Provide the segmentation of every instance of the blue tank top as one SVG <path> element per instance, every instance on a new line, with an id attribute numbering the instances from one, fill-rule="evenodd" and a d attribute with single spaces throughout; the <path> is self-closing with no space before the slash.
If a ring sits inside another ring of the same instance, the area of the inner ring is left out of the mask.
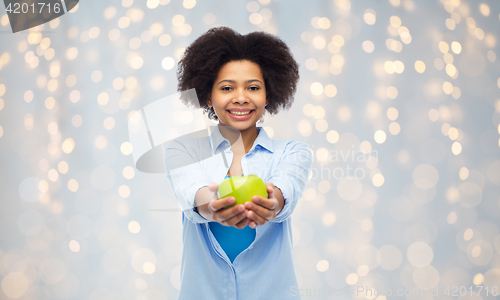
<path id="1" fill-rule="evenodd" d="M 247 225 L 242 229 L 238 229 L 234 227 L 230 227 L 222 225 L 216 222 L 208 222 L 211 230 L 214 236 L 232 263 L 233 263 L 238 254 L 247 249 L 254 240 L 256 235 L 256 229 L 252 229 Z M 225 179 L 230 177 L 226 175 Z"/>

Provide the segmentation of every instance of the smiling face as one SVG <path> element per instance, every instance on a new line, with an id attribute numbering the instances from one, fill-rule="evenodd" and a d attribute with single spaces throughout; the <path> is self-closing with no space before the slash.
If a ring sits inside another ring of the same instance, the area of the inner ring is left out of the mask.
<path id="1" fill-rule="evenodd" d="M 266 96 L 266 92 L 264 80 L 259 66 L 252 62 L 245 60 L 239 61 L 232 61 L 222 66 L 212 88 L 211 95 L 207 102 L 208 107 L 213 107 L 219 119 L 219 124 L 229 126 L 242 131 L 255 127 L 255 125 L 262 115 L 268 102 Z"/>

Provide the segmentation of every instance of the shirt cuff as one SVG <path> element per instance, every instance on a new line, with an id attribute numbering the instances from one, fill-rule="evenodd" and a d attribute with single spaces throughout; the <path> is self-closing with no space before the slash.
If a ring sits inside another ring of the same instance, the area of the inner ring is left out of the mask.
<path id="1" fill-rule="evenodd" d="M 206 223 L 210 222 L 210 221 L 206 219 L 198 213 L 195 209 L 196 208 L 193 208 L 185 211 L 183 211 L 185 215 L 188 219 L 189 220 L 194 223 Z"/>
<path id="2" fill-rule="evenodd" d="M 279 178 L 275 178 L 277 179 L 272 179 L 271 182 L 278 188 L 279 188 L 283 196 L 284 201 L 284 205 L 280 212 L 277 214 L 276 218 L 270 221 L 271 222 L 281 223 L 282 222 L 286 220 L 290 215 L 288 212 L 291 210 L 292 206 L 292 202 L 295 201 L 289 191 L 292 191 L 293 189 L 292 185 L 288 182 Z"/>
<path id="3" fill-rule="evenodd" d="M 189 208 L 183 211 L 185 215 L 188 219 L 189 220 L 194 223 L 205 223 L 210 222 L 210 221 L 206 219 L 198 213 L 195 209 L 195 196 L 199 189 L 209 185 L 209 183 L 201 182 L 200 182 L 191 188 L 189 193 L 188 193 L 186 201 L 188 201 Z"/>

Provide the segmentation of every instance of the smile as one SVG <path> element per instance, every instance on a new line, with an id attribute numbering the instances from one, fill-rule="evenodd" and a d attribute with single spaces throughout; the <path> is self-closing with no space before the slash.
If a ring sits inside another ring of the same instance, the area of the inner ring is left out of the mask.
<path id="1" fill-rule="evenodd" d="M 255 112 L 255 110 L 246 111 L 246 112 L 233 111 L 227 110 L 228 114 L 233 120 L 237 120 L 240 121 L 249 119 Z"/>
<path id="2" fill-rule="evenodd" d="M 240 116 L 241 115 L 246 115 L 250 114 L 253 110 L 251 111 L 242 112 L 236 111 L 229 111 L 231 114 Z"/>

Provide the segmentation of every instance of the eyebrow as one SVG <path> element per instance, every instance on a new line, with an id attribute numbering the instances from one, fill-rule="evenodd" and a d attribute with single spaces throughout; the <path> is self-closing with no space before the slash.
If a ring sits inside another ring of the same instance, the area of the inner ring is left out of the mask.
<path id="1" fill-rule="evenodd" d="M 222 80 L 218 83 L 216 84 L 218 85 L 224 82 L 236 83 L 236 81 L 228 79 L 223 79 L 225 80 Z M 261 83 L 262 84 L 263 84 L 260 80 L 256 79 L 251 79 L 244 82 L 248 84 L 249 83 L 254 82 L 256 81 Z"/>

